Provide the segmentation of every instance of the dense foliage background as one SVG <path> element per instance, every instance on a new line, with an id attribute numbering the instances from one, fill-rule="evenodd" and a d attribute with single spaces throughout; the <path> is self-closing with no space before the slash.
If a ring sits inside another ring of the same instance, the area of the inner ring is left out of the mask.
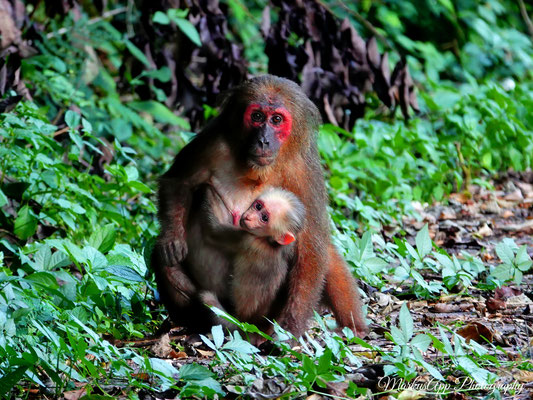
<path id="1" fill-rule="evenodd" d="M 257 385 L 272 379 L 281 389 L 274 394 L 288 398 L 329 388 L 331 382 L 342 382 L 369 358 L 378 357 L 386 372 L 409 380 L 424 372 L 437 380 L 460 374 L 484 384 L 497 381 L 495 369 L 503 366 L 525 371 L 533 368 L 525 350 L 503 362 L 496 345 L 467 342 L 453 327 L 434 324 L 435 334 L 413 334 L 413 319 L 404 304 L 397 318 L 382 324 L 389 346 L 348 336 L 345 341 L 328 330 L 328 322 L 318 317 L 314 330 L 322 333 L 320 342 L 309 334 L 298 352 L 279 342 L 278 356 L 261 355 L 236 332 L 226 342 L 219 327 L 203 340 L 216 357 L 181 366 L 166 361 L 147 348 L 126 346 L 127 341 L 152 335 L 166 316 L 155 299 L 153 278 L 146 264 L 151 242 L 158 232 L 155 203 L 156 180 L 177 152 L 216 111 L 216 95 L 254 74 L 270 72 L 297 80 L 320 108 L 325 122 L 319 134 L 319 145 L 328 179 L 334 237 L 366 291 L 390 292 L 403 284 L 410 298 L 436 299 L 449 292 L 481 290 L 487 293 L 512 281 L 517 288 L 532 265 L 527 248 L 508 238 L 496 244 L 497 257 L 488 261 L 469 254 L 455 255 L 431 242 L 427 225 L 411 241 L 401 216 L 421 217 L 417 203 L 447 202 L 450 192 L 468 195 L 473 184 L 491 189 L 494 178 L 511 171 L 531 171 L 533 152 L 533 7 L 521 0 L 444 0 L 336 2 L 327 0 L 277 1 L 252 0 L 196 1 L 38 1 L 0 0 L 0 207 L 0 397 L 23 398 L 80 394 L 101 398 L 192 395 L 212 397 L 230 393 L 257 396 L 267 390 Z M 350 381 L 341 393 L 352 397 L 365 391 Z M 354 356 L 352 345 L 366 347 L 373 356 Z M 532 217 L 531 203 L 527 203 L 524 217 Z M 441 357 L 426 358 L 432 351 Z"/>

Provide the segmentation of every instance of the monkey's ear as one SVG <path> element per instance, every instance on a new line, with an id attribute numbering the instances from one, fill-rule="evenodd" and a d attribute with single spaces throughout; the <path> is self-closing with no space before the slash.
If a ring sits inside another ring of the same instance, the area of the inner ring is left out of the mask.
<path id="1" fill-rule="evenodd" d="M 293 242 L 295 241 L 295 237 L 292 233 L 288 232 L 276 238 L 276 242 L 280 244 L 281 245 L 288 245 Z"/>

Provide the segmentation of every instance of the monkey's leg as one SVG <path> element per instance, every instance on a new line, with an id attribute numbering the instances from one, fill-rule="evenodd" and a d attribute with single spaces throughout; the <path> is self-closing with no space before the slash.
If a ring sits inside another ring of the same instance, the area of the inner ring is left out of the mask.
<path id="1" fill-rule="evenodd" d="M 194 311 L 198 308 L 197 293 L 197 289 L 180 264 L 176 264 L 169 266 L 161 261 L 160 252 L 152 251 L 151 265 L 154 272 L 161 301 L 165 306 L 173 322 L 179 325 L 188 326 L 196 326 L 195 319 L 202 318 Z"/>
<path id="2" fill-rule="evenodd" d="M 360 337 L 364 337 L 368 332 L 368 328 L 366 324 L 362 313 L 361 302 L 356 281 L 342 258 L 335 247 L 331 244 L 328 250 L 330 263 L 326 278 L 325 294 L 327 303 L 333 312 L 337 322 L 340 327 L 350 327 Z"/>
<path id="3" fill-rule="evenodd" d="M 312 317 L 312 312 L 319 302 L 323 289 L 325 277 L 325 272 L 324 268 L 328 258 L 313 249 L 303 247 L 300 251 L 298 258 L 297 264 L 293 266 L 289 274 L 289 280 L 287 302 L 283 307 L 279 317 L 275 318 L 281 326 L 291 332 L 294 336 L 298 337 L 302 335 L 306 328 L 308 320 Z"/>
<path id="4" fill-rule="evenodd" d="M 221 304 L 216 294 L 210 291 L 202 291 L 198 294 L 200 298 L 203 303 L 209 306 L 213 306 L 221 310 L 226 312 L 226 311 Z M 238 329 L 235 325 L 221 317 L 213 313 L 212 319 L 213 321 L 213 325 L 221 325 L 231 331 Z"/>

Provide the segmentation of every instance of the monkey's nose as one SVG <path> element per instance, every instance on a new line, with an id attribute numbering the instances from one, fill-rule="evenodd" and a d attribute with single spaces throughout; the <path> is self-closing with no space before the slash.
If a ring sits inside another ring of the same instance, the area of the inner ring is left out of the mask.
<path id="1" fill-rule="evenodd" d="M 266 138 L 262 137 L 258 139 L 259 145 L 260 145 L 262 149 L 266 146 L 268 147 L 269 146 L 269 142 Z"/>

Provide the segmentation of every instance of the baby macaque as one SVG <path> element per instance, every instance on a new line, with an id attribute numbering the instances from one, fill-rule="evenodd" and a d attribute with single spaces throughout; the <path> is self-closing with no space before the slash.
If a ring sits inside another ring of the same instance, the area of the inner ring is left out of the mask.
<path id="1" fill-rule="evenodd" d="M 213 216 L 208 216 L 206 223 L 207 240 L 215 242 L 232 256 L 232 276 L 230 280 L 229 302 L 233 305 L 233 314 L 241 321 L 257 323 L 267 316 L 282 284 L 286 280 L 289 264 L 294 261 L 296 236 L 302 230 L 305 216 L 305 207 L 295 194 L 283 189 L 274 187 L 264 190 L 242 215 L 239 222 L 240 228 L 222 224 Z M 204 303 L 223 309 L 216 294 L 212 291 L 200 291 L 200 298 Z M 234 330 L 234 327 L 225 320 L 217 318 L 216 322 Z"/>

